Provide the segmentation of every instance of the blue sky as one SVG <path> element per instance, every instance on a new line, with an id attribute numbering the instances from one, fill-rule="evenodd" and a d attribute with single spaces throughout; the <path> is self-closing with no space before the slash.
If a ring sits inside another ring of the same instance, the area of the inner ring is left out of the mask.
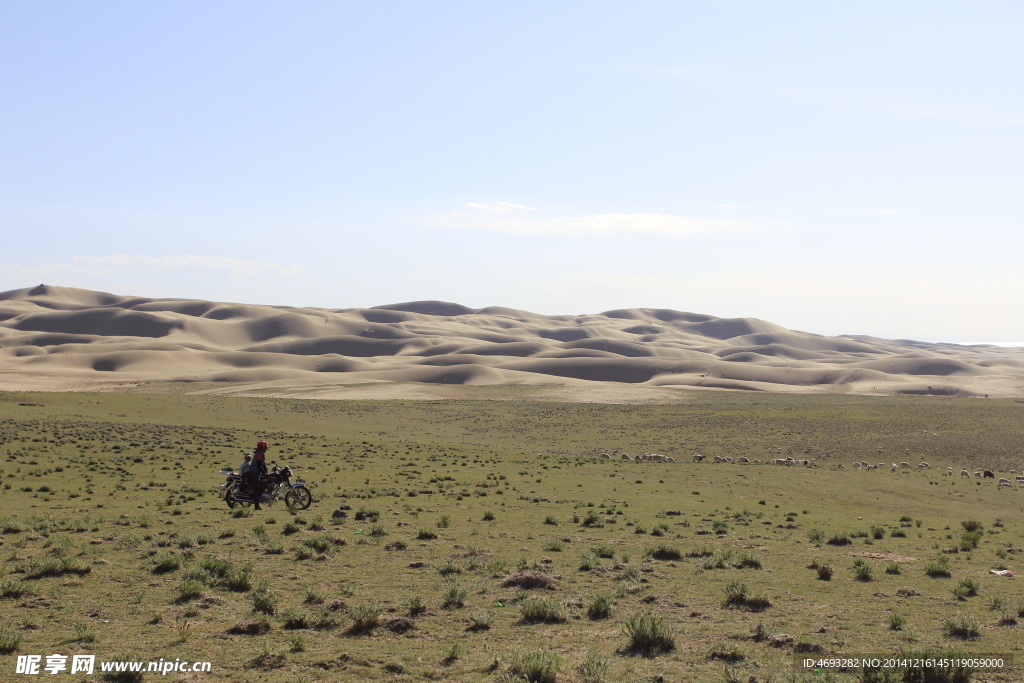
<path id="1" fill-rule="evenodd" d="M 0 11 L 0 290 L 48 283 L 132 294 L 339 308 L 428 299 L 519 308 L 548 314 L 596 312 L 621 307 L 665 307 L 724 316 L 752 316 L 811 332 L 962 341 L 1024 340 L 1024 203 L 1024 78 L 1024 7 L 1020 3 L 376 2 L 41 2 L 5 2 Z"/>

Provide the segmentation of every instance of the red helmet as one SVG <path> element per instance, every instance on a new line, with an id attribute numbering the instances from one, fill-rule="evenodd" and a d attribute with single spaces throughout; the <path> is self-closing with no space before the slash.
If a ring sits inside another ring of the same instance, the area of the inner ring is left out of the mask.
<path id="1" fill-rule="evenodd" d="M 261 440 L 257 443 L 255 451 L 260 452 L 264 452 L 268 450 L 268 445 L 266 441 Z"/>

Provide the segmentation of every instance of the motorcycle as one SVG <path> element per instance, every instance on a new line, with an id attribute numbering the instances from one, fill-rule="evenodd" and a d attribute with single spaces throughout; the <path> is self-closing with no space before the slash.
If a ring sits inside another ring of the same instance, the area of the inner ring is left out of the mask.
<path id="1" fill-rule="evenodd" d="M 263 491 L 260 501 L 260 505 L 269 505 L 278 501 L 283 491 L 284 502 L 289 508 L 305 510 L 312 504 L 312 495 L 303 479 L 299 478 L 292 482 L 292 470 L 289 466 L 281 467 L 274 465 L 272 469 L 262 477 Z M 221 497 L 231 509 L 237 504 L 254 503 L 253 492 L 248 481 L 230 469 L 222 469 L 219 474 L 227 476 L 226 482 L 221 485 Z"/>

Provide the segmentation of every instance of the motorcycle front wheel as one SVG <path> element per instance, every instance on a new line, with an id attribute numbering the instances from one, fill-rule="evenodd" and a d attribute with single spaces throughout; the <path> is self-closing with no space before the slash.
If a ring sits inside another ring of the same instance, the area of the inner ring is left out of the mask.
<path id="1" fill-rule="evenodd" d="M 304 487 L 300 486 L 289 489 L 285 496 L 285 503 L 289 508 L 308 509 L 312 502 L 312 496 L 309 490 Z"/>
<path id="2" fill-rule="evenodd" d="M 228 506 L 228 507 L 233 509 L 237 503 L 236 502 L 230 490 L 225 492 L 224 499 Z"/>

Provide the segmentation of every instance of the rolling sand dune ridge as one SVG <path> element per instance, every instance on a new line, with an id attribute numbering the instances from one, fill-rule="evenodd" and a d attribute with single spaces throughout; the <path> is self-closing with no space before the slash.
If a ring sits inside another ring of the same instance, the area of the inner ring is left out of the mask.
<path id="1" fill-rule="evenodd" d="M 356 384 L 409 383 L 416 385 L 549 385 L 604 390 L 614 387 L 733 389 L 781 392 L 833 392 L 951 396 L 1024 397 L 1024 349 L 922 342 L 849 335 L 830 337 L 791 330 L 756 318 L 724 318 L 664 309 L 619 309 L 596 314 L 547 316 L 503 307 L 472 309 L 455 303 L 424 301 L 351 309 L 300 308 L 122 296 L 86 290 L 42 285 L 0 293 L 0 384 L 6 390 L 99 388 L 113 384 L 170 382 L 219 383 L 225 390 L 308 391 L 325 398 L 332 389 Z"/>

